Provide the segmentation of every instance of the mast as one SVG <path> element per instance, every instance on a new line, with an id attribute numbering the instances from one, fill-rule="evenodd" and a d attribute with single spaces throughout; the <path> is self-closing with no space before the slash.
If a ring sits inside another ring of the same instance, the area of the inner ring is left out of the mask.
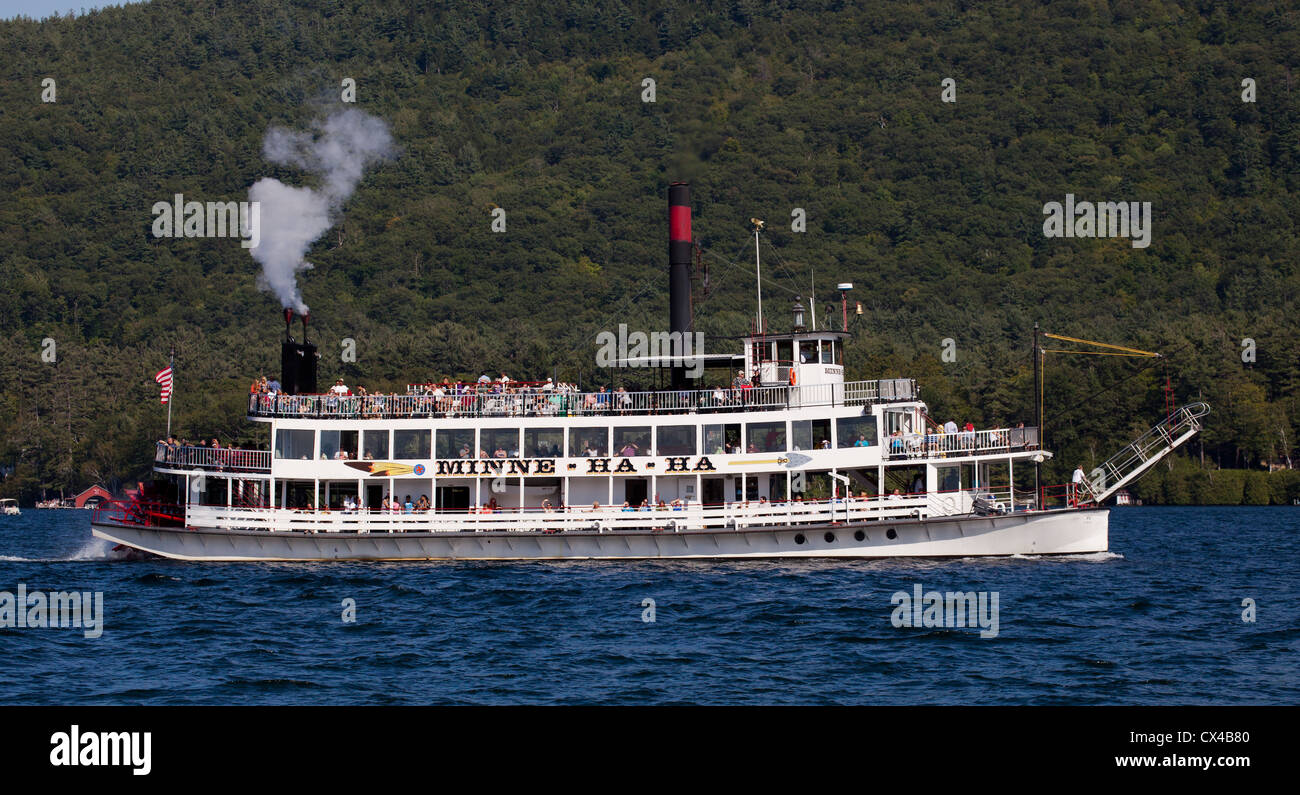
<path id="1" fill-rule="evenodd" d="M 755 243 L 756 276 L 757 292 L 757 331 L 761 334 L 763 329 L 761 286 L 761 267 L 759 234 L 764 224 L 763 220 L 751 219 L 754 231 Z"/>
<path id="2" fill-rule="evenodd" d="M 1035 422 L 1038 439 L 1039 454 L 1035 458 L 1035 484 L 1036 506 L 1040 511 L 1043 507 L 1042 499 L 1041 470 L 1042 452 L 1044 448 L 1043 415 L 1043 409 L 1042 400 L 1043 388 L 1041 360 L 1042 356 L 1039 339 L 1039 324 L 1035 321 L 1033 337 L 1034 381 Z"/>

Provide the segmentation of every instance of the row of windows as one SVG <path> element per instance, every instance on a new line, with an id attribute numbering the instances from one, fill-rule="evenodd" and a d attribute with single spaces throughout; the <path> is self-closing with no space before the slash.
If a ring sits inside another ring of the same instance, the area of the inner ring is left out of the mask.
<path id="1" fill-rule="evenodd" d="M 576 428 L 541 428 L 459 429 L 443 430 L 413 429 L 364 431 L 352 430 L 323 430 L 318 432 L 310 429 L 281 429 L 276 433 L 275 455 L 282 459 L 325 459 L 410 460 L 486 458 L 555 458 L 568 456 L 682 456 L 811 450 L 833 447 L 872 446 L 877 444 L 876 419 L 868 416 L 835 420 L 836 435 L 832 435 L 832 419 L 703 425 L 590 427 Z"/>

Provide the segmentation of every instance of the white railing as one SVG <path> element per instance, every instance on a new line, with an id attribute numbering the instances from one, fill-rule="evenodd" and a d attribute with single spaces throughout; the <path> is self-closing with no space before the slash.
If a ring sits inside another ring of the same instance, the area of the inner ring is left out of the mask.
<path id="1" fill-rule="evenodd" d="M 993 429 L 952 433 L 903 434 L 886 437 L 883 442 L 886 455 L 890 460 L 942 456 L 957 456 L 979 453 L 1034 449 L 1038 444 L 1037 428 L 1022 428 Z"/>
<path id="2" fill-rule="evenodd" d="M 466 393 L 437 395 L 429 393 L 367 396 L 255 394 L 249 396 L 249 415 L 265 417 L 366 419 L 371 418 L 552 416 L 603 416 L 769 410 L 814 406 L 865 405 L 880 402 L 900 402 L 920 399 L 914 379 L 895 379 L 886 381 L 868 381 L 800 386 L 773 386 L 736 389 L 639 392 L 555 392 L 532 388 L 513 392 L 495 393 L 468 386 Z"/>
<path id="3" fill-rule="evenodd" d="M 192 505 L 187 508 L 186 525 L 194 528 L 260 530 L 279 532 L 335 532 L 378 533 L 498 531 L 533 533 L 640 529 L 678 532 L 685 530 L 727 529 L 921 517 L 927 514 L 928 499 L 922 494 L 812 501 L 755 502 L 706 507 L 696 504 L 675 508 L 634 511 L 604 507 L 597 509 L 573 508 L 553 511 L 505 509 L 495 513 L 430 511 L 406 513 L 371 511 L 324 511 Z"/>
<path id="4" fill-rule="evenodd" d="M 212 448 L 193 446 L 170 446 L 162 441 L 156 444 L 155 462 L 165 468 L 188 469 L 197 468 L 207 470 L 230 471 L 250 471 L 269 472 L 271 467 L 270 451 L 229 448 Z"/>

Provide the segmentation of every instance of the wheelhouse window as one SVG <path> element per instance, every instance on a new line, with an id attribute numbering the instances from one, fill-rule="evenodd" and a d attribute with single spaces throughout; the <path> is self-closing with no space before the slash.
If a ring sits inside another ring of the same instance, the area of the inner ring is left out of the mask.
<path id="1" fill-rule="evenodd" d="M 841 448 L 848 447 L 868 447 L 877 445 L 877 425 L 875 416 L 863 416 L 852 418 L 842 418 L 837 420 L 837 446 Z"/>
<path id="2" fill-rule="evenodd" d="M 324 430 L 320 432 L 321 442 L 321 457 L 327 459 L 336 459 L 345 460 L 357 458 L 357 449 L 359 432 L 355 430 Z"/>
<path id="3" fill-rule="evenodd" d="M 831 419 L 818 419 L 816 420 L 796 420 L 791 422 L 792 438 L 792 449 L 798 451 L 831 448 Z"/>
<path id="4" fill-rule="evenodd" d="M 389 458 L 389 431 L 385 430 L 381 431 L 365 430 L 362 437 L 362 457 L 366 460 L 383 460 Z"/>
<path id="5" fill-rule="evenodd" d="M 435 435 L 436 458 L 441 459 L 466 459 L 476 457 L 475 446 L 475 431 L 471 429 L 452 429 L 448 430 L 438 430 Z"/>
<path id="6" fill-rule="evenodd" d="M 530 428 L 524 430 L 524 456 L 530 458 L 556 458 L 564 456 L 564 428 Z"/>
<path id="7" fill-rule="evenodd" d="M 657 455 L 692 456 L 697 454 L 697 440 L 696 425 L 681 425 L 679 426 L 660 426 L 657 430 Z"/>
<path id="8" fill-rule="evenodd" d="M 713 455 L 732 454 L 741 452 L 741 424 L 736 424 L 704 425 L 704 449 L 706 455 Z"/>
<path id="9" fill-rule="evenodd" d="M 800 340 L 799 345 L 800 354 L 799 361 L 802 363 L 816 363 L 818 360 L 818 342 L 815 340 Z"/>
<path id="10" fill-rule="evenodd" d="M 308 429 L 279 429 L 276 434 L 275 454 L 277 459 L 312 459 L 314 451 L 315 431 Z"/>
<path id="11" fill-rule="evenodd" d="M 393 457 L 397 459 L 412 460 L 425 460 L 430 458 L 431 440 L 431 431 L 419 429 L 402 429 L 393 431 Z"/>
<path id="12" fill-rule="evenodd" d="M 786 426 L 784 422 L 771 422 L 767 423 L 747 423 L 746 428 L 747 441 L 746 452 L 784 452 L 786 448 Z"/>
<path id="13" fill-rule="evenodd" d="M 618 426 L 613 429 L 614 442 L 613 447 L 615 455 L 626 457 L 654 455 L 651 441 L 651 428 L 647 426 L 634 426 L 624 427 Z"/>
<path id="14" fill-rule="evenodd" d="M 835 364 L 834 351 L 834 342 L 831 340 L 824 340 L 820 342 L 821 348 L 821 363 L 826 364 Z"/>
<path id="15" fill-rule="evenodd" d="M 605 456 L 609 455 L 609 428 L 603 427 L 575 428 L 571 430 L 573 441 L 573 455 L 589 457 Z"/>

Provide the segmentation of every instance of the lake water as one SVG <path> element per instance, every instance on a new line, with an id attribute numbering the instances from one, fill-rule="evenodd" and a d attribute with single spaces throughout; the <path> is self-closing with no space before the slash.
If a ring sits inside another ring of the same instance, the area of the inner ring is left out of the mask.
<path id="1" fill-rule="evenodd" d="M 25 510 L 21 517 L 0 517 L 0 591 L 102 591 L 104 631 L 95 639 L 74 628 L 0 628 L 0 702 L 11 704 L 1115 704 L 1293 704 L 1300 701 L 1300 508 L 1133 508 L 1111 511 L 1111 553 L 1073 557 L 923 561 L 215 564 L 109 560 L 107 545 L 90 537 L 89 512 Z M 998 593 L 997 637 L 981 637 L 979 627 L 895 627 L 893 596 L 924 590 Z M 355 621 L 344 621 L 344 600 L 355 600 Z M 1243 621 L 1245 599 L 1254 600 L 1255 621 Z"/>

